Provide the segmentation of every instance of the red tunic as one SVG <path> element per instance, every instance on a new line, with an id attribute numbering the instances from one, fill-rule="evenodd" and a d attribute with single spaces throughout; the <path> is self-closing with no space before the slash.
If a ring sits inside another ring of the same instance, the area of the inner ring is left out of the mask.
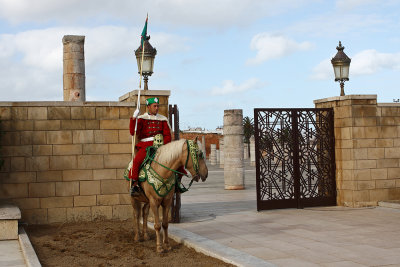
<path id="1" fill-rule="evenodd" d="M 136 145 L 137 153 L 136 153 L 131 172 L 129 173 L 129 177 L 134 180 L 138 180 L 139 169 L 146 155 L 146 147 L 153 145 L 153 140 L 146 141 L 145 138 L 153 137 L 158 134 L 162 134 L 164 138 L 164 144 L 171 142 L 171 133 L 169 124 L 166 117 L 158 114 L 156 115 L 150 115 L 146 113 L 138 117 L 137 129 L 136 133 L 136 137 L 139 141 Z M 130 118 L 130 134 L 134 136 L 135 130 L 135 125 L 136 119 Z"/>

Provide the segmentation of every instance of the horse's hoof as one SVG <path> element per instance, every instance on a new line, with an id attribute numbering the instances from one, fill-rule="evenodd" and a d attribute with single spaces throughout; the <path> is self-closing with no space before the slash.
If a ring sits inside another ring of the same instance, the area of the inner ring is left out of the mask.
<path id="1" fill-rule="evenodd" d="M 165 244 L 164 245 L 164 250 L 167 251 L 171 251 L 172 247 L 168 244 L 169 245 Z"/>
<path id="2" fill-rule="evenodd" d="M 139 236 L 137 235 L 134 236 L 134 241 L 137 242 L 140 240 Z"/>
<path id="3" fill-rule="evenodd" d="M 161 247 L 163 246 L 157 246 L 157 252 L 159 253 L 163 253 L 164 251 L 165 250 Z"/>
<path id="4" fill-rule="evenodd" d="M 144 234 L 143 239 L 145 241 L 146 241 L 150 240 L 150 236 L 148 234 Z"/>

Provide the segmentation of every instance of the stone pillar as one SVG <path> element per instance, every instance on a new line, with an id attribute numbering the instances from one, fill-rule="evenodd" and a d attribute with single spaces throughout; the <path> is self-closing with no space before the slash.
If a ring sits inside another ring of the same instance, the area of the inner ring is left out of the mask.
<path id="1" fill-rule="evenodd" d="M 220 150 L 216 150 L 216 154 L 217 164 L 218 166 L 220 162 Z"/>
<path id="2" fill-rule="evenodd" d="M 205 158 L 207 158 L 206 151 L 206 149 L 205 136 L 202 136 L 202 151 Z"/>
<path id="3" fill-rule="evenodd" d="M 248 150 L 249 148 L 249 144 L 248 143 L 244 143 L 244 152 L 243 150 L 244 154 L 244 158 L 245 160 L 249 158 L 248 152 L 249 154 Z"/>
<path id="4" fill-rule="evenodd" d="M 254 136 L 251 136 L 250 141 L 250 166 L 254 166 L 256 165 L 255 150 L 255 140 Z"/>
<path id="5" fill-rule="evenodd" d="M 217 164 L 216 149 L 216 144 L 211 144 L 210 160 L 210 164 L 212 165 L 216 165 Z"/>
<path id="6" fill-rule="evenodd" d="M 243 150 L 243 127 L 242 123 L 243 119 L 242 109 L 236 109 L 234 110 L 225 110 L 224 114 L 224 173 L 225 189 L 230 190 L 237 190 L 244 189 L 244 173 Z"/>
<path id="7" fill-rule="evenodd" d="M 142 114 L 146 112 L 146 99 L 153 97 L 158 97 L 159 99 L 159 111 L 158 113 L 169 118 L 169 112 L 168 108 L 169 104 L 169 97 L 171 93 L 170 90 L 141 90 L 140 95 L 140 114 Z M 127 93 L 119 97 L 119 102 L 132 102 L 132 107 L 136 107 L 138 98 L 139 90 L 134 90 L 132 91 Z"/>
<path id="8" fill-rule="evenodd" d="M 394 103 L 377 103 L 377 95 L 348 95 L 316 100 L 314 102 L 316 108 L 334 108 L 334 126 L 335 148 L 337 200 L 338 205 L 354 207 L 375 206 L 381 201 L 400 200 L 400 183 L 398 183 L 400 172 L 399 164 L 400 152 L 399 146 L 400 142 L 400 104 Z"/>
<path id="9" fill-rule="evenodd" d="M 224 147 L 224 137 L 221 137 L 219 140 L 220 155 L 220 159 L 219 164 L 220 164 L 220 168 L 224 168 L 224 149 L 223 151 Z"/>
<path id="10" fill-rule="evenodd" d="M 63 101 L 77 101 L 81 102 L 86 101 L 85 86 L 85 71 L 84 48 L 84 44 L 85 36 L 69 35 L 65 35 L 62 40 L 63 44 Z"/>

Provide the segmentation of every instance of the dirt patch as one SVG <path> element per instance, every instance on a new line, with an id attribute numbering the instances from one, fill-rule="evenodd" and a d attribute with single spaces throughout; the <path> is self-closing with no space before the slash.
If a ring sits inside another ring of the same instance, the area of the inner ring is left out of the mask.
<path id="1" fill-rule="evenodd" d="M 26 231 L 42 265 L 45 266 L 119 266 L 234 266 L 221 261 L 198 252 L 172 240 L 169 240 L 173 250 L 160 254 L 156 253 L 155 236 L 154 231 L 148 231 L 152 240 L 141 242 L 133 242 L 133 225 L 131 221 L 98 221 L 94 222 L 45 225 L 34 225 L 26 227 Z"/>

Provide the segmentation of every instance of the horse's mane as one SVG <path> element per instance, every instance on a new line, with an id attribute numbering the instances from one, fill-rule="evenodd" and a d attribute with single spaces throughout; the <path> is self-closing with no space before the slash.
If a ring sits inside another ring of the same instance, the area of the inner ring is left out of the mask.
<path id="1" fill-rule="evenodd" d="M 183 146 L 186 141 L 186 139 L 182 139 L 174 141 L 173 141 L 169 143 L 158 148 L 155 158 L 155 160 L 163 164 L 169 163 L 170 162 L 176 159 L 181 155 Z"/>

